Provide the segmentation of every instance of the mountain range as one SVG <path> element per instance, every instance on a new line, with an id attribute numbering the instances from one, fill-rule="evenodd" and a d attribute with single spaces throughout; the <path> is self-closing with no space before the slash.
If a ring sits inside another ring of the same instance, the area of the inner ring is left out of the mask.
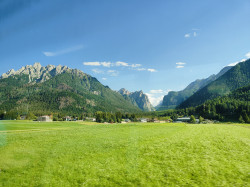
<path id="1" fill-rule="evenodd" d="M 215 80 L 211 82 L 196 92 L 191 96 L 179 105 L 178 108 L 184 108 L 197 106 L 203 103 L 208 100 L 213 99 L 219 96 L 224 96 L 229 94 L 233 91 L 237 89 L 242 87 L 247 86 L 250 84 L 250 59 L 249 59 L 245 61 L 237 64 L 230 69 Z"/>
<path id="2" fill-rule="evenodd" d="M 208 78 L 202 79 L 198 79 L 195 81 L 189 84 L 184 90 L 178 91 L 171 91 L 166 95 L 164 96 L 163 100 L 159 106 L 157 106 L 157 110 L 161 110 L 172 109 L 176 108 L 176 107 L 187 99 L 191 96 L 196 92 L 210 83 L 214 81 L 229 70 L 230 68 L 231 70 L 232 66 L 227 66 L 223 68 L 218 74 L 209 76 Z"/>
<path id="3" fill-rule="evenodd" d="M 28 65 L 22 68 L 17 71 L 11 70 L 1 76 L 0 83 L 0 110 L 5 111 L 15 111 L 19 113 L 26 113 L 30 111 L 37 114 L 48 113 L 58 113 L 71 114 L 92 113 L 97 111 L 118 112 L 116 111 L 125 112 L 141 112 L 140 108 L 127 100 L 119 93 L 112 90 L 107 86 L 102 85 L 97 79 L 79 70 L 70 68 L 66 66 L 60 66 L 49 65 L 43 68 L 40 63 L 36 63 L 33 65 Z"/>

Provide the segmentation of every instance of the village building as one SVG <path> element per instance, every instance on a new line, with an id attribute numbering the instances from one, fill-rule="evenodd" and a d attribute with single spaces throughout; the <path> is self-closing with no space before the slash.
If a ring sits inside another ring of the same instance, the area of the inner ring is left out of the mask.
<path id="1" fill-rule="evenodd" d="M 190 117 L 183 117 L 181 118 L 177 118 L 177 120 L 175 122 L 179 123 L 184 122 L 189 122 L 190 121 Z"/>
<path id="2" fill-rule="evenodd" d="M 41 116 L 37 118 L 37 121 L 48 122 L 52 122 L 52 121 L 49 116 Z"/>
<path id="3" fill-rule="evenodd" d="M 148 119 L 144 118 L 142 118 L 141 117 L 140 122 L 144 123 L 148 122 Z"/>
<path id="4" fill-rule="evenodd" d="M 86 117 L 85 120 L 88 121 L 96 122 L 96 118 L 88 117 Z"/>

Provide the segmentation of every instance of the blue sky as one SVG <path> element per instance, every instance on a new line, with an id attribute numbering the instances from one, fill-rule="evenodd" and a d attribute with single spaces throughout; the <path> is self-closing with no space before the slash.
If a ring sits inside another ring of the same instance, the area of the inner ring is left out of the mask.
<path id="1" fill-rule="evenodd" d="M 95 77 L 102 83 L 115 90 L 125 88 L 131 91 L 142 90 L 150 96 L 151 101 L 155 104 L 170 90 L 180 90 L 184 88 L 191 82 L 197 79 L 205 78 L 220 71 L 224 66 L 245 58 L 250 58 L 250 23 L 250 0 L 244 0 L 146 0 L 36 0 L 0 0 L 0 75 L 12 68 L 16 70 L 24 66 L 39 62 L 44 66 L 49 64 L 58 65 L 66 65 L 72 68 L 76 68 Z"/>

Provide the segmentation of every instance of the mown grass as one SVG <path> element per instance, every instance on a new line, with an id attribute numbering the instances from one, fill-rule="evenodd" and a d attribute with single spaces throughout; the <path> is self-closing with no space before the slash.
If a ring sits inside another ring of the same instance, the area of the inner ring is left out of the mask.
<path id="1" fill-rule="evenodd" d="M 250 127 L 237 124 L 214 124 L 210 125 L 172 124 L 104 124 L 90 125 L 94 123 L 66 122 L 47 123 L 12 121 L 0 121 L 0 186 L 249 186 L 250 180 Z"/>

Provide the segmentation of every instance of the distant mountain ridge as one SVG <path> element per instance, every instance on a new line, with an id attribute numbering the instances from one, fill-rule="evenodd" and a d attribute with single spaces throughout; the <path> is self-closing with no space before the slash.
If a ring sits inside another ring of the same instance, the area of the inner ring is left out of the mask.
<path id="1" fill-rule="evenodd" d="M 118 91 L 126 100 L 130 102 L 134 105 L 137 106 L 144 111 L 155 111 L 154 107 L 152 105 L 149 100 L 147 95 L 143 93 L 142 89 L 141 91 L 130 92 L 124 88 L 123 88 Z"/>
<path id="2" fill-rule="evenodd" d="M 197 106 L 203 103 L 208 100 L 213 99 L 219 96 L 223 96 L 229 94 L 233 91 L 241 87 L 242 87 L 246 86 L 250 84 L 250 59 L 246 60 L 246 61 L 239 63 L 222 75 L 220 77 L 199 90 L 194 94 L 178 106 L 178 108 L 185 108 L 190 107 Z"/>
<path id="3" fill-rule="evenodd" d="M 92 113 L 97 111 L 112 112 L 141 112 L 139 108 L 123 98 L 120 94 L 112 90 L 107 86 L 102 85 L 97 79 L 79 70 L 69 68 L 66 66 L 57 66 L 49 65 L 43 68 L 40 63 L 35 63 L 34 66 L 30 65 L 23 67 L 17 71 L 11 70 L 1 76 L 0 83 L 0 110 L 5 111 L 12 111 L 20 113 L 20 114 L 32 111 L 33 113 L 42 114 L 54 113 L 75 114 Z"/>
<path id="4" fill-rule="evenodd" d="M 161 104 L 157 108 L 157 110 L 173 109 L 183 102 L 191 96 L 196 92 L 204 87 L 210 83 L 218 78 L 232 68 L 232 66 L 226 66 L 217 74 L 216 75 L 212 75 L 205 79 L 199 79 L 189 84 L 184 90 L 178 91 L 171 91 L 167 94 L 169 95 L 165 95 Z"/>

